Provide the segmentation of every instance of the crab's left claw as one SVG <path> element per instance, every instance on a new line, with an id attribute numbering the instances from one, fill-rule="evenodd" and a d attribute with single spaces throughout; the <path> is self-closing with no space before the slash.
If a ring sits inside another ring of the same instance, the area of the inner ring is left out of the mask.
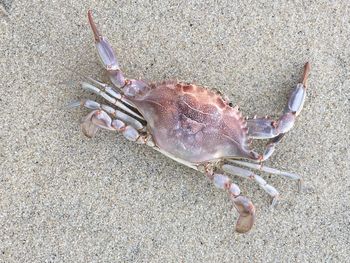
<path id="1" fill-rule="evenodd" d="M 239 217 L 236 224 L 236 232 L 241 233 L 245 233 L 249 231 L 252 227 L 254 225 L 255 219 L 255 208 L 253 204 L 247 197 L 241 195 L 236 197 L 232 196 L 232 200 L 234 204 L 235 207 L 239 213 Z"/>
<path id="2" fill-rule="evenodd" d="M 233 203 L 239 214 L 239 217 L 236 224 L 236 232 L 241 233 L 245 233 L 249 231 L 254 224 L 255 220 L 255 208 L 251 201 L 247 197 L 240 195 L 240 189 L 236 184 L 232 183 L 228 176 L 221 174 L 212 173 L 208 172 L 206 174 L 209 179 L 212 180 L 215 186 L 220 189 L 224 189 L 228 191 L 229 196 L 233 202 Z"/>

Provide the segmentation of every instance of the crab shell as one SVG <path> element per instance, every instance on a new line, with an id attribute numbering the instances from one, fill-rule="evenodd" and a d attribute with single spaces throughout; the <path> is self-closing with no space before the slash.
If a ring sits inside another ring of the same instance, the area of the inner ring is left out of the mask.
<path id="1" fill-rule="evenodd" d="M 147 122 L 147 127 L 152 136 L 154 141 L 159 148 L 175 157 L 194 164 L 204 163 L 222 158 L 240 158 L 257 159 L 258 157 L 254 152 L 249 149 L 247 141 L 248 131 L 246 122 L 243 118 L 237 107 L 232 107 L 219 93 L 200 86 L 173 81 L 167 81 L 160 83 L 147 85 L 140 89 L 131 85 L 124 90 L 125 99 L 127 100 L 137 108 Z"/>

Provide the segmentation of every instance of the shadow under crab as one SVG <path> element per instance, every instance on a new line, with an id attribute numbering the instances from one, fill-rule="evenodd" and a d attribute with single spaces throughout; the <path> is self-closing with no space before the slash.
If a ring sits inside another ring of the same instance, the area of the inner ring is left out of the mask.
<path id="1" fill-rule="evenodd" d="M 310 69 L 309 63 L 305 64 L 303 76 L 300 83 L 295 86 L 291 92 L 286 106 L 283 113 L 277 121 L 268 117 L 260 118 L 244 119 L 239 111 L 238 106 L 234 107 L 219 93 L 204 87 L 193 84 L 174 81 L 165 81 L 157 83 L 147 83 L 141 80 L 131 79 L 126 78 L 120 68 L 112 48 L 105 37 L 100 34 L 93 20 L 91 11 L 88 11 L 88 17 L 94 36 L 98 53 L 102 63 L 108 73 L 113 85 L 111 86 L 89 78 L 91 84 L 86 82 L 82 84 L 83 88 L 100 95 L 109 102 L 112 106 L 101 104 L 91 100 L 83 100 L 71 103 L 71 107 L 82 106 L 93 110 L 82 120 L 82 130 L 86 136 L 93 137 L 100 128 L 120 132 L 129 140 L 141 144 L 145 144 L 173 159 L 187 166 L 203 173 L 219 188 L 227 191 L 239 214 L 236 226 L 236 231 L 242 233 L 249 231 L 253 226 L 255 219 L 255 208 L 251 201 L 240 193 L 239 187 L 231 181 L 227 174 L 235 175 L 255 180 L 272 198 L 272 206 L 276 205 L 279 194 L 277 190 L 258 175 L 242 167 L 261 170 L 268 173 L 275 174 L 298 181 L 301 188 L 301 176 L 288 172 L 284 172 L 261 165 L 264 161 L 270 157 L 283 137 L 293 126 L 296 118 L 302 109 L 306 94 L 306 84 Z M 247 142 L 251 139 L 269 139 L 264 152 L 260 154 L 253 150 Z"/>

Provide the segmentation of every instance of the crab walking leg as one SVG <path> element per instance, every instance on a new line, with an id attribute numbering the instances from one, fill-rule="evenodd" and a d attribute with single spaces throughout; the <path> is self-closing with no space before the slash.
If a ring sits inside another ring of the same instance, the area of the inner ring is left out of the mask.
<path id="1" fill-rule="evenodd" d="M 248 135 L 249 137 L 255 139 L 266 139 L 270 138 L 270 140 L 267 144 L 264 152 L 259 161 L 264 161 L 270 157 L 274 151 L 276 146 L 281 140 L 285 133 L 289 132 L 294 125 L 296 118 L 300 113 L 303 107 L 306 95 L 307 80 L 310 72 L 310 64 L 307 62 L 304 67 L 304 70 L 302 78 L 301 83 L 297 84 L 291 92 L 289 96 L 288 102 L 281 117 L 276 121 L 268 117 L 262 118 L 247 119 Z"/>
<path id="2" fill-rule="evenodd" d="M 88 17 L 89 23 L 93 32 L 95 40 L 97 50 L 102 63 L 108 72 L 111 77 L 112 83 L 119 87 L 120 87 L 124 85 L 125 81 L 124 75 L 120 69 L 119 64 L 117 60 L 113 50 L 107 39 L 100 34 L 95 23 L 94 23 L 91 10 L 89 10 L 88 13 Z"/>
<path id="3" fill-rule="evenodd" d="M 239 214 L 239 217 L 237 221 L 235 230 L 239 233 L 243 233 L 247 232 L 251 229 L 254 224 L 255 220 L 255 208 L 253 204 L 247 197 L 240 195 L 240 189 L 236 184 L 232 183 L 229 177 L 225 175 L 221 174 L 207 172 L 207 176 L 214 184 L 217 188 L 222 189 L 228 191 L 229 196 L 233 203 Z"/>
<path id="4" fill-rule="evenodd" d="M 295 180 L 298 181 L 298 190 L 300 191 L 302 187 L 302 180 L 301 176 L 293 173 L 277 170 L 277 169 L 265 166 L 263 166 L 259 164 L 251 163 L 243 161 L 233 160 L 229 160 L 230 162 L 243 166 L 253 169 L 265 172 L 271 174 L 273 174 L 281 176 L 291 180 Z"/>
<path id="5" fill-rule="evenodd" d="M 118 87 L 123 88 L 127 86 L 134 90 L 144 89 L 147 85 L 146 83 L 140 80 L 130 79 L 125 78 L 123 73 L 120 68 L 118 61 L 114 53 L 113 49 L 106 38 L 102 36 L 98 30 L 96 25 L 93 19 L 91 9 L 88 12 L 88 19 L 92 30 L 94 35 L 96 46 L 100 59 L 103 65 L 106 69 L 113 84 Z"/>
<path id="6" fill-rule="evenodd" d="M 106 84 L 89 77 L 84 77 L 86 78 L 96 85 L 100 87 L 103 91 L 101 92 L 104 92 L 116 99 L 117 99 L 123 102 L 125 104 L 134 107 L 129 101 L 127 101 L 123 95 L 124 94 L 122 94 L 114 89 L 114 88 Z"/>
<path id="7" fill-rule="evenodd" d="M 258 164 L 241 161 L 235 160 L 230 160 L 230 162 L 231 162 L 254 169 L 266 172 L 266 173 L 279 175 L 288 178 L 286 179 L 296 180 L 300 180 L 301 178 L 300 176 L 296 174 L 278 170 L 276 169 L 265 166 L 262 166 Z"/>
<path id="8" fill-rule="evenodd" d="M 71 108 L 82 106 L 93 110 L 103 110 L 116 119 L 118 119 L 128 124 L 129 124 L 137 130 L 141 131 L 145 131 L 145 127 L 141 122 L 130 116 L 121 111 L 115 109 L 107 105 L 103 104 L 101 104 L 92 100 L 87 99 L 83 99 L 79 101 L 74 101 L 69 104 L 68 107 Z"/>
<path id="9" fill-rule="evenodd" d="M 122 95 L 113 90 L 114 94 L 113 97 L 104 92 L 98 88 L 91 84 L 86 82 L 82 82 L 82 88 L 86 90 L 94 93 L 101 96 L 102 97 L 112 104 L 123 110 L 136 117 L 142 120 L 143 120 L 143 117 L 137 113 L 132 110 L 120 101 L 120 100 L 117 95 L 119 94 L 120 96 Z"/>
<path id="10" fill-rule="evenodd" d="M 276 206 L 278 200 L 279 194 L 277 190 L 272 186 L 268 184 L 267 183 L 263 178 L 258 175 L 255 174 L 248 170 L 242 168 L 227 164 L 223 164 L 221 168 L 223 169 L 223 171 L 230 174 L 239 176 L 245 178 L 253 179 L 258 183 L 260 187 L 266 191 L 272 198 L 272 207 Z"/>

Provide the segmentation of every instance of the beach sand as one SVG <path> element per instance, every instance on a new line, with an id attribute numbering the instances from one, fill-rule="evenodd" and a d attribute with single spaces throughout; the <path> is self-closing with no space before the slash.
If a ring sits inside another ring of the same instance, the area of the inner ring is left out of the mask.
<path id="1" fill-rule="evenodd" d="M 90 5 L 85 1 L 8 1 L 0 1 L 0 101 L 1 105 L 0 154 L 0 262 L 345 262 L 349 260 L 350 226 L 349 132 L 350 4 L 346 1 L 296 1 L 288 4 L 258 1 L 186 1 L 101 1 Z M 149 80 L 177 79 L 218 89 L 240 106 L 245 117 L 254 115 L 278 117 L 284 108 L 291 88 L 299 81 L 304 63 L 308 60 L 313 66 L 304 108 L 292 131 L 288 133 L 266 165 L 303 175 L 305 190 L 298 194 L 296 183 L 277 176 L 260 174 L 280 191 L 280 203 L 276 209 L 270 209 L 270 197 L 252 181 L 232 176 L 244 195 L 249 196 L 256 206 L 257 219 L 252 231 L 244 235 L 233 232 L 237 215 L 225 192 L 217 189 L 201 174 L 169 159 L 148 147 L 135 144 L 112 132 L 100 131 L 93 140 L 82 136 L 79 124 L 81 118 L 89 112 L 85 109 L 66 110 L 65 105 L 79 98 L 97 98 L 81 89 L 82 75 L 104 80 L 106 76 L 97 56 L 86 13 L 91 8 L 99 28 L 110 41 L 127 76 Z"/>

